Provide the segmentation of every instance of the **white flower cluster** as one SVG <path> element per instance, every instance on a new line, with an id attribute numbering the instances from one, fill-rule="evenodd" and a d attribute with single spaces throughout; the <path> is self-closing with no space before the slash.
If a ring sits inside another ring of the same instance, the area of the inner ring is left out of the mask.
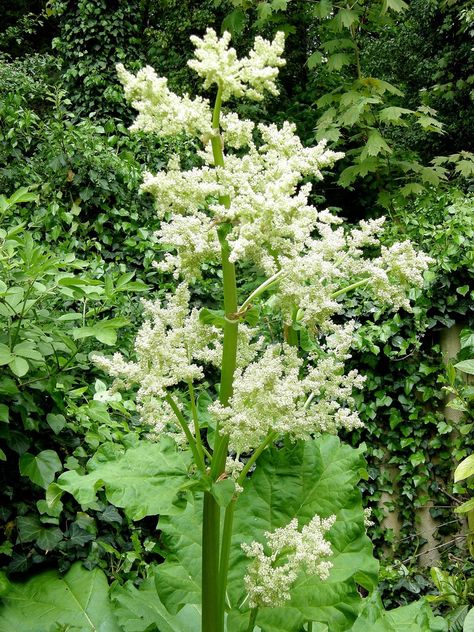
<path id="1" fill-rule="evenodd" d="M 175 249 L 176 255 L 168 254 L 159 268 L 187 278 L 199 278 L 202 262 L 215 261 L 220 257 L 220 247 L 217 235 L 218 224 L 230 223 L 232 227 L 227 237 L 231 250 L 231 261 L 251 261 L 271 275 L 288 259 L 292 260 L 300 256 L 319 222 L 318 217 L 325 221 L 327 213 L 320 213 L 307 202 L 312 187 L 309 183 L 298 189 L 298 184 L 304 176 L 310 175 L 321 178 L 321 170 L 343 155 L 326 150 L 324 142 L 312 148 L 305 148 L 296 134 L 294 125 L 285 123 L 280 130 L 274 125 L 258 125 L 262 143 L 257 146 L 252 139 L 253 124 L 248 121 L 240 121 L 236 115 L 224 116 L 224 141 L 235 147 L 248 146 L 248 152 L 242 157 L 228 154 L 224 167 L 215 168 L 208 165 L 181 172 L 176 159 L 171 161 L 166 172 L 162 171 L 154 176 L 146 172 L 141 190 L 151 193 L 155 197 L 157 211 L 160 219 L 170 212 L 171 220 L 163 222 L 158 237 L 166 249 Z M 230 206 L 218 202 L 223 196 L 230 196 Z"/>
<path id="2" fill-rule="evenodd" d="M 255 125 L 252 120 L 240 119 L 238 115 L 234 112 L 230 112 L 221 116 L 221 126 L 223 130 L 222 138 L 225 146 L 231 147 L 237 149 L 248 146 L 252 144 L 253 132 Z"/>
<path id="3" fill-rule="evenodd" d="M 222 351 L 221 332 L 218 328 L 200 322 L 198 310 L 189 311 L 189 291 L 187 285 L 183 283 L 177 287 L 175 294 L 169 295 L 166 306 L 162 306 L 160 302 L 143 301 L 146 319 L 138 333 L 135 343 L 137 362 L 127 362 L 119 352 L 110 358 L 95 355 L 94 362 L 113 377 L 120 378 L 122 384 L 128 385 L 139 384 L 137 399 L 143 420 L 155 427 L 157 433 L 174 420 L 171 410 L 164 400 L 168 389 L 182 383 L 187 383 L 204 378 L 203 364 L 219 365 Z"/>
<path id="4" fill-rule="evenodd" d="M 133 131 L 140 130 L 166 136 L 176 135 L 184 132 L 190 135 L 208 134 L 212 132 L 211 119 L 211 112 L 208 100 L 198 97 L 192 99 L 187 95 L 180 97 L 168 89 L 166 78 L 158 77 L 152 67 L 146 66 L 139 71 L 136 76 L 128 72 L 121 63 L 116 68 L 119 79 L 123 85 L 126 98 L 139 113 L 134 124 L 129 128 Z"/>
<path id="5" fill-rule="evenodd" d="M 335 433 L 340 428 L 352 429 L 362 425 L 357 413 L 353 409 L 354 402 L 352 392 L 354 388 L 361 388 L 365 378 L 354 370 L 345 375 L 343 369 L 352 336 L 353 322 L 338 333 L 334 332 L 327 340 L 320 357 L 310 355 L 310 363 L 305 367 L 303 378 L 303 360 L 299 358 L 295 347 L 277 344 L 267 347 L 261 356 L 244 368 L 238 368 L 235 375 L 234 392 L 227 406 L 215 401 L 209 408 L 218 421 L 221 433 L 229 436 L 229 449 L 239 455 L 257 448 L 272 430 L 279 435 L 287 434 L 291 439 L 306 439 L 323 432 Z"/>
<path id="6" fill-rule="evenodd" d="M 320 326 L 336 313 L 341 312 L 343 305 L 337 294 L 350 284 L 360 281 L 380 306 L 396 310 L 402 308 L 410 310 L 409 289 L 423 285 L 423 274 L 431 259 L 421 252 L 417 252 L 409 241 L 382 248 L 380 256 L 372 259 L 366 256 L 366 247 L 376 245 L 383 228 L 384 218 L 361 222 L 352 232 L 347 232 L 340 226 L 341 220 L 329 213 L 320 214 L 314 226 L 318 233 L 318 238 L 306 240 L 306 247 L 298 257 L 280 257 L 281 268 L 284 272 L 280 280 L 275 302 L 281 309 L 287 323 L 291 322 L 293 310 L 296 305 L 302 312 L 301 322 L 309 327 Z"/>
<path id="7" fill-rule="evenodd" d="M 369 508 L 364 508 L 364 524 L 365 528 L 368 528 L 375 525 L 375 522 L 371 519 L 372 515 L 372 508 L 368 507 Z"/>
<path id="8" fill-rule="evenodd" d="M 249 604 L 250 608 L 263 607 L 276 607 L 282 605 L 291 598 L 290 590 L 297 578 L 300 571 L 304 570 L 307 575 L 318 575 L 323 581 L 328 578 L 332 563 L 327 559 L 332 553 L 331 544 L 324 539 L 325 534 L 333 525 L 335 521 L 335 515 L 322 520 L 317 515 L 298 532 L 298 522 L 296 518 L 287 525 L 272 532 L 265 532 L 267 542 L 266 547 L 260 543 L 255 541 L 250 544 L 242 543 L 242 548 L 248 557 L 253 558 L 244 580 L 249 598 Z"/>
<path id="9" fill-rule="evenodd" d="M 157 433 L 170 426 L 176 429 L 176 418 L 165 397 L 177 385 L 192 383 L 204 377 L 204 366 L 209 365 L 219 367 L 221 362 L 223 333 L 221 328 L 200 322 L 198 309 L 189 310 L 190 293 L 187 284 L 181 283 L 176 289 L 175 293 L 167 295 L 165 306 L 159 301 L 143 300 L 145 319 L 138 333 L 135 342 L 136 361 L 126 361 L 120 353 L 114 354 L 112 358 L 96 355 L 93 359 L 96 365 L 117 379 L 113 390 L 138 384 L 137 399 L 138 407 L 142 420 Z M 243 325 L 239 327 L 237 363 L 239 367 L 246 366 L 253 360 L 263 344 L 262 337 L 255 340 L 255 330 Z"/>
<path id="10" fill-rule="evenodd" d="M 212 84 L 216 84 L 222 88 L 222 100 L 225 101 L 232 97 L 246 97 L 258 101 L 263 99 L 265 90 L 275 95 L 278 91 L 275 82 L 278 72 L 278 68 L 284 65 L 285 61 L 281 56 L 284 49 L 284 36 L 283 32 L 278 32 L 272 42 L 257 37 L 248 57 L 238 59 L 235 49 L 229 47 L 231 35 L 226 31 L 220 39 L 212 28 L 207 30 L 203 38 L 192 36 L 191 40 L 195 47 L 195 59 L 188 61 L 188 65 L 204 79 L 204 89 L 209 88 Z"/>
<path id="11" fill-rule="evenodd" d="M 217 230 L 220 223 L 232 226 L 227 238 L 231 249 L 230 260 L 253 262 L 269 276 L 282 269 L 278 301 L 287 323 L 291 321 L 295 306 L 304 312 L 302 322 L 309 326 L 318 326 L 342 308 L 334 294 L 352 282 L 364 279 L 378 301 L 395 309 L 409 308 L 407 294 L 410 287 L 422 285 L 422 274 L 429 260 L 406 242 L 382 249 L 381 255 L 373 260 L 366 256 L 367 247 L 376 245 L 384 220 L 361 222 L 358 228 L 347 234 L 340 225 L 340 220 L 327 211 L 319 211 L 308 202 L 312 184 L 299 185 L 305 176 L 321 178 L 321 170 L 332 164 L 343 155 L 325 149 L 324 142 L 309 148 L 303 146 L 292 124 L 258 126 L 259 143 L 255 142 L 254 122 L 239 119 L 236 113 L 222 114 L 223 144 L 236 149 L 248 148 L 246 155 L 227 154 L 224 166 L 214 167 L 209 147 L 201 155 L 205 162 L 204 166 L 182 172 L 177 156 L 171 160 L 167 170 L 154 175 L 146 172 L 142 189 L 155 197 L 157 211 L 163 222 L 157 236 L 166 253 L 157 268 L 188 279 L 199 279 L 203 263 L 216 263 L 221 255 Z M 223 87 L 225 98 L 244 95 L 261 98 L 264 90 L 275 91 L 274 80 L 281 65 L 284 42 L 283 34 L 278 33 L 272 43 L 258 38 L 249 56 L 239 60 L 234 49 L 229 47 L 230 37 L 227 32 L 220 39 L 211 28 L 202 38 L 193 37 L 196 58 L 189 63 L 205 80 L 206 88 L 215 83 Z M 163 134 L 175 134 L 182 131 L 209 139 L 220 131 L 212 129 L 209 103 L 201 98 L 178 97 L 168 89 L 166 79 L 160 78 L 148 66 L 133 76 L 120 65 L 119 72 L 127 97 L 140 112 L 134 127 Z"/>

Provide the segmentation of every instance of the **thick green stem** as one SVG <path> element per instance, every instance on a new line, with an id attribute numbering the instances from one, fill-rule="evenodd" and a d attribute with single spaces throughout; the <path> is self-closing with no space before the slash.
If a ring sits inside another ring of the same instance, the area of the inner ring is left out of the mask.
<path id="1" fill-rule="evenodd" d="M 202 632 L 223 632 L 223 628 L 220 624 L 221 617 L 219 613 L 219 587 L 218 583 L 219 563 L 220 519 L 220 511 L 219 506 L 212 495 L 205 491 L 203 503 L 202 560 Z"/>
<path id="2" fill-rule="evenodd" d="M 220 511 L 217 502 L 209 492 L 205 492 L 203 511 L 202 561 L 203 575 L 202 598 L 202 632 L 224 632 L 225 593 L 228 565 L 228 553 L 227 549 L 230 545 L 232 522 L 229 515 L 224 530 L 226 534 L 226 543 L 222 554 L 227 560 L 224 564 L 220 564 Z M 229 258 L 230 250 L 226 237 L 230 227 L 223 224 L 218 231 L 221 248 L 225 319 L 219 400 L 224 406 L 228 404 L 233 392 L 233 381 L 236 364 L 238 323 L 235 319 L 237 310 L 237 295 L 235 267 Z M 215 168 L 224 167 L 224 160 L 222 142 L 219 132 L 220 111 L 222 98 L 222 86 L 219 85 L 214 109 L 212 122 L 214 131 L 211 141 Z M 224 471 L 228 448 L 228 437 L 221 435 L 216 427 L 214 451 L 211 466 L 211 476 L 215 481 Z M 228 209 L 230 205 L 230 197 L 226 195 L 218 201 Z"/>
<path id="3" fill-rule="evenodd" d="M 223 631 L 224 628 L 224 623 L 225 603 L 227 591 L 227 581 L 232 535 L 235 506 L 237 498 L 235 496 L 227 507 L 225 512 L 224 523 L 222 534 L 222 540 L 219 565 L 219 608 L 220 624 Z"/>

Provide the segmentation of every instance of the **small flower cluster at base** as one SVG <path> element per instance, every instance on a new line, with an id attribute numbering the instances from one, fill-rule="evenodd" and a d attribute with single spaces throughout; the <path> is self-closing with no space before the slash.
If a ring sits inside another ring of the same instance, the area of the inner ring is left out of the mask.
<path id="1" fill-rule="evenodd" d="M 244 579 L 249 598 L 249 604 L 250 608 L 263 607 L 277 607 L 282 605 L 291 598 L 290 591 L 300 572 L 304 571 L 307 575 L 317 575 L 323 581 L 328 579 L 332 563 L 327 559 L 332 553 L 331 545 L 324 537 L 326 532 L 332 527 L 336 519 L 334 515 L 322 520 L 317 514 L 302 530 L 298 532 L 298 519 L 294 519 L 287 525 L 272 532 L 264 532 L 267 542 L 266 546 L 254 541 L 250 544 L 242 543 L 242 548 L 246 555 L 253 560 Z"/>

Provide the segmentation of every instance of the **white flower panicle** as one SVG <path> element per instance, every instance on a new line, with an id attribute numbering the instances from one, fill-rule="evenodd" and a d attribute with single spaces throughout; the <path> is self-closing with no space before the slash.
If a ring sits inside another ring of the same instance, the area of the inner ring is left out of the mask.
<path id="1" fill-rule="evenodd" d="M 361 223 L 349 233 L 337 224 L 341 221 L 327 214 L 323 223 L 319 218 L 315 225 L 320 237 L 306 240 L 306 246 L 299 257 L 280 257 L 280 264 L 283 271 L 275 301 L 282 311 L 285 321 L 290 324 L 295 304 L 302 312 L 301 322 L 309 327 L 318 327 L 343 309 L 343 299 L 338 297 L 344 288 L 359 281 L 362 288 L 368 290 L 379 307 L 395 310 L 402 308 L 410 311 L 409 289 L 423 286 L 423 274 L 431 260 L 423 252 L 417 252 L 409 241 L 382 248 L 380 256 L 372 259 L 367 256 L 365 248 L 378 244 L 378 237 L 383 228 L 384 218 Z"/>
<path id="2" fill-rule="evenodd" d="M 95 356 L 94 362 L 111 375 L 121 380 L 121 384 L 127 385 L 138 384 L 137 400 L 139 404 L 142 417 L 146 422 L 156 426 L 159 432 L 172 418 L 171 410 L 164 400 L 169 389 L 181 383 L 187 383 L 202 379 L 204 375 L 203 366 L 207 364 L 218 366 L 221 360 L 222 346 L 221 342 L 222 332 L 216 327 L 201 323 L 198 310 L 189 311 L 189 291 L 187 285 L 183 283 L 178 286 L 174 295 L 168 295 L 166 307 L 158 301 L 143 301 L 146 319 L 138 333 L 135 343 L 137 362 L 128 362 L 118 353 L 111 358 Z"/>
<path id="3" fill-rule="evenodd" d="M 163 222 L 160 229 L 156 232 L 156 236 L 164 249 L 169 249 L 173 252 L 166 252 L 162 260 L 153 264 L 160 272 L 170 272 L 176 278 L 185 274 L 189 281 L 201 278 L 203 263 L 219 263 L 220 245 L 216 231 L 211 219 L 203 213 L 197 211 L 194 216 L 186 216 L 174 215 L 169 222 Z"/>
<path id="4" fill-rule="evenodd" d="M 192 99 L 187 95 L 180 97 L 168 89 L 166 78 L 158 77 L 152 67 L 148 66 L 144 67 L 135 75 L 127 71 L 121 63 L 116 66 L 118 76 L 124 88 L 126 98 L 139 113 L 130 130 L 135 131 L 153 132 L 163 136 L 170 136 L 185 133 L 193 136 L 212 133 L 211 118 L 211 112 L 208 100 L 198 97 Z"/>
<path id="5" fill-rule="evenodd" d="M 305 178 L 321 179 L 324 171 L 343 155 L 327 149 L 325 140 L 314 147 L 304 147 L 292 123 L 265 125 L 239 118 L 235 113 L 221 113 L 221 129 L 214 129 L 208 100 L 175 95 L 149 66 L 133 75 L 119 65 L 118 72 L 128 98 L 139 113 L 133 128 L 164 135 L 186 133 L 200 138 L 205 148 L 199 153 L 203 165 L 182 171 L 178 155 L 171 158 L 166 169 L 156 174 L 146 173 L 141 191 L 153 194 L 161 224 L 157 236 L 164 254 L 155 267 L 189 281 L 200 278 L 203 265 L 220 261 L 221 247 L 218 230 L 224 223 L 230 262 L 252 264 L 269 276 L 279 273 L 272 300 L 289 326 L 298 310 L 298 322 L 324 341 L 303 363 L 295 348 L 285 344 L 264 345 L 263 339 L 255 340 L 255 331 L 239 323 L 239 344 L 233 396 L 225 407 L 217 401 L 209 407 L 222 433 L 230 436 L 229 448 L 238 456 L 257 448 L 272 430 L 293 440 L 307 439 L 324 432 L 336 433 L 339 428 L 351 429 L 362 425 L 354 409 L 353 388 L 361 388 L 364 380 L 355 370 L 344 376 L 344 361 L 348 358 L 354 323 L 339 328 L 331 323 L 332 317 L 342 311 L 342 296 L 347 286 L 355 285 L 362 291 L 369 291 L 378 302 L 393 309 L 409 308 L 408 290 L 422 284 L 429 258 L 415 251 L 410 242 L 397 243 L 388 248 L 382 247 L 379 256 L 370 257 L 383 229 L 383 220 L 363 221 L 349 233 L 342 225 L 342 220 L 327 210 L 317 210 L 310 201 L 312 185 Z M 160 431 L 172 425 L 172 411 L 166 400 L 170 388 L 203 379 L 205 364 L 220 366 L 223 330 L 200 322 L 198 310 L 189 311 L 189 288 L 183 282 L 164 307 L 160 302 L 144 301 L 146 319 L 136 340 L 136 362 L 128 362 L 119 354 L 95 361 L 124 384 L 138 383 L 138 401 L 142 417 Z M 275 79 L 283 63 L 284 34 L 278 32 L 272 43 L 258 37 L 249 55 L 239 60 L 226 32 L 220 39 L 211 28 L 202 38 L 193 37 L 196 58 L 188 63 L 204 80 L 205 89 L 216 83 L 225 101 L 235 96 L 261 100 L 266 92 L 277 94 Z M 219 137 L 224 148 L 231 148 L 222 165 L 215 166 L 209 140 Z"/>
<path id="6" fill-rule="evenodd" d="M 266 546 L 255 541 L 250 544 L 243 543 L 242 548 L 248 557 L 253 559 L 248 568 L 248 573 L 244 579 L 249 598 L 249 604 L 250 608 L 263 607 L 277 607 L 282 605 L 291 598 L 291 589 L 301 571 L 308 575 L 317 575 L 322 580 L 327 580 L 332 564 L 327 558 L 332 554 L 331 544 L 325 539 L 325 534 L 333 525 L 336 519 L 334 515 L 322 520 L 317 514 L 312 520 L 299 531 L 297 518 L 293 519 L 289 524 L 272 532 L 265 532 Z"/>
<path id="7" fill-rule="evenodd" d="M 303 360 L 298 357 L 296 348 L 285 344 L 277 344 L 267 347 L 261 356 L 244 368 L 238 368 L 235 375 L 234 391 L 227 407 L 216 401 L 208 408 L 218 421 L 221 433 L 229 436 L 229 449 L 238 455 L 249 452 L 259 446 L 272 430 L 279 435 L 287 435 L 292 439 L 308 439 L 324 432 L 336 433 L 340 428 L 353 429 L 362 425 L 358 415 L 354 410 L 353 389 L 362 387 L 365 378 L 354 370 L 344 375 L 344 361 L 348 356 L 348 348 L 352 339 L 353 323 L 346 326 L 342 332 L 333 331 L 328 342 L 322 349 L 322 358 L 312 354 L 303 378 Z"/>
<path id="8" fill-rule="evenodd" d="M 315 147 L 305 148 L 295 133 L 295 126 L 285 123 L 280 130 L 274 125 L 258 127 L 264 143 L 258 146 L 251 139 L 253 123 L 230 116 L 224 118 L 224 141 L 234 146 L 250 146 L 245 156 L 228 155 L 224 167 L 214 168 L 207 165 L 182 172 L 175 158 L 170 164 L 167 171 L 152 175 L 146 172 L 141 190 L 151 193 L 155 197 L 157 212 L 161 219 L 169 212 L 174 217 L 167 223 L 163 221 L 159 241 L 167 248 L 173 247 L 177 254 L 166 258 L 168 262 L 161 269 L 172 272 L 177 276 L 200 278 L 200 266 L 207 260 L 212 263 L 220 255 L 217 230 L 220 223 L 231 223 L 232 227 L 227 237 L 231 250 L 230 260 L 234 262 L 250 260 L 270 275 L 276 272 L 286 259 L 294 260 L 300 256 L 318 225 L 327 221 L 326 212 L 319 213 L 308 201 L 311 190 L 309 183 L 298 189 L 298 184 L 306 174 L 321 178 L 321 170 L 343 155 L 326 150 L 324 141 Z M 219 203 L 219 197 L 230 196 L 230 206 Z M 192 231 L 185 221 L 176 220 L 177 215 L 184 215 L 192 226 Z"/>
<path id="9" fill-rule="evenodd" d="M 278 68 L 286 64 L 285 60 L 281 56 L 284 50 L 284 36 L 283 32 L 278 32 L 271 43 L 257 36 L 254 46 L 248 57 L 238 59 L 235 49 L 229 47 L 231 36 L 227 31 L 219 39 L 214 29 L 208 28 L 203 38 L 192 36 L 191 40 L 195 47 L 195 59 L 188 61 L 188 65 L 200 76 L 204 79 L 204 88 L 208 89 L 213 83 L 222 88 L 222 100 L 226 101 L 233 97 L 245 97 L 259 101 L 264 98 L 264 92 L 267 91 L 274 95 L 279 94 L 275 83 L 278 73 Z"/>

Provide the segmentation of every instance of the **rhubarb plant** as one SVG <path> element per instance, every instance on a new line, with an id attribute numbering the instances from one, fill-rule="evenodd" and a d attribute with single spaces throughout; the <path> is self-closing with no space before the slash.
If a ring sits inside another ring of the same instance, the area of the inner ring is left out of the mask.
<path id="1" fill-rule="evenodd" d="M 271 42 L 258 37 L 248 56 L 239 59 L 226 32 L 221 38 L 211 28 L 201 37 L 192 37 L 196 56 L 188 63 L 203 81 L 204 92 L 214 99 L 176 95 L 150 66 L 134 74 L 117 66 L 127 99 L 139 113 L 131 129 L 164 136 L 187 135 L 197 139 L 199 166 L 184 169 L 178 155 L 171 156 L 165 170 L 145 174 L 141 191 L 153 194 L 161 226 L 157 237 L 162 247 L 155 267 L 176 277 L 177 289 L 162 300 L 143 300 L 144 321 L 137 335 L 134 358 L 95 356 L 96 364 L 115 378 L 112 389 L 137 388 L 136 398 L 143 424 L 149 428 L 149 438 L 124 451 L 91 459 L 86 475 L 73 470 L 62 474 L 47 492 L 57 504 L 60 493 L 71 492 L 85 509 L 96 507 L 98 492 L 135 520 L 156 514 L 165 561 L 150 568 L 150 577 L 141 587 L 115 586 L 111 594 L 122 629 L 139 632 L 149 629 L 214 632 L 286 632 L 351 630 L 357 618 L 385 621 L 379 602 L 376 615 L 369 614 L 359 588 L 372 593 L 377 581 L 377 566 L 366 531 L 366 520 L 357 483 L 364 467 L 362 452 L 342 444 L 335 434 L 361 426 L 352 392 L 363 387 L 364 377 L 355 370 L 344 372 L 357 323 L 344 318 L 344 297 L 369 297 L 383 310 L 410 309 L 409 291 L 422 285 L 429 259 L 407 241 L 381 247 L 382 219 L 363 221 L 353 228 L 327 209 L 316 209 L 311 200 L 312 182 L 343 155 L 327 149 L 324 141 L 313 147 L 304 147 L 290 121 L 280 126 L 243 119 L 229 107 L 239 99 L 262 101 L 267 94 L 278 95 L 278 71 L 283 65 L 284 35 L 280 31 Z M 223 299 L 221 309 L 197 308 L 192 291 L 203 275 L 219 268 Z M 419 620 L 432 621 L 431 613 L 423 610 Z"/>

